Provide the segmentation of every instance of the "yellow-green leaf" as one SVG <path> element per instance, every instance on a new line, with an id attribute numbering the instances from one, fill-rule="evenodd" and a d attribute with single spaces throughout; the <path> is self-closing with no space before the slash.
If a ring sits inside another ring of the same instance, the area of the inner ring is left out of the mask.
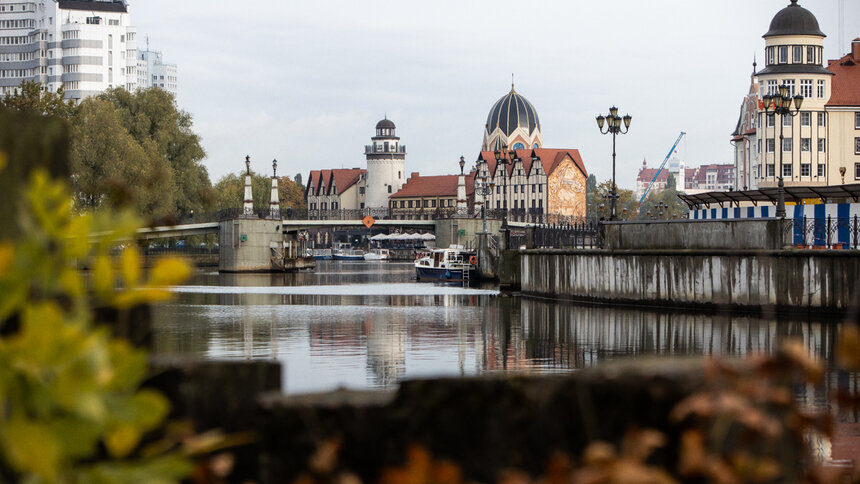
<path id="1" fill-rule="evenodd" d="M 178 284 L 187 280 L 191 273 L 191 267 L 185 260 L 174 257 L 168 257 L 159 260 L 153 268 L 151 272 L 149 285 L 155 287 L 163 287 Z"/>
<path id="2" fill-rule="evenodd" d="M 140 279 L 140 256 L 138 250 L 132 246 L 122 250 L 121 263 L 121 270 L 126 289 L 136 287 Z"/>
<path id="3" fill-rule="evenodd" d="M 149 430 L 158 426 L 167 415 L 170 407 L 169 403 L 163 395 L 151 390 L 141 390 L 129 401 L 129 406 L 132 410 L 134 414 L 134 423 L 138 425 L 145 430 Z"/>
<path id="4" fill-rule="evenodd" d="M 22 417 L 14 417 L 5 423 L 5 428 L 1 433 L 6 455 L 16 469 L 29 473 L 33 473 L 51 482 L 58 471 L 61 447 L 56 435 L 47 427 L 27 420 Z"/>
<path id="5" fill-rule="evenodd" d="M 12 263 L 15 251 L 15 247 L 10 243 L 0 243 L 0 277 L 3 277 L 12 265 Z"/>
<path id="6" fill-rule="evenodd" d="M 129 455 L 139 443 L 141 436 L 141 430 L 132 424 L 120 423 L 108 432 L 104 440 L 105 445 L 111 455 L 116 458 L 121 458 Z"/>
<path id="7" fill-rule="evenodd" d="M 96 292 L 103 295 L 109 293 L 113 290 L 114 284 L 112 266 L 109 257 L 106 255 L 97 255 L 94 261 L 92 270 L 94 287 Z"/>

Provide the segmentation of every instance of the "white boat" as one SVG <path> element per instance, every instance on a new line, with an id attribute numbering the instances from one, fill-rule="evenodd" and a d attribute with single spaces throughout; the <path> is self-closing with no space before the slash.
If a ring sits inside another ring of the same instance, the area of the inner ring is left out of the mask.
<path id="1" fill-rule="evenodd" d="M 364 260 L 369 261 L 386 261 L 390 260 L 390 254 L 389 249 L 383 248 L 373 248 L 368 252 L 364 254 Z"/>
<path id="2" fill-rule="evenodd" d="M 333 253 L 333 258 L 336 260 L 364 260 L 365 251 L 358 249 L 346 249 L 342 250 L 335 250 Z"/>
<path id="3" fill-rule="evenodd" d="M 437 249 L 421 254 L 415 262 L 417 280 L 455 281 L 474 280 L 477 275 L 477 258 L 474 251 L 465 250 L 462 245 L 453 245 L 443 249 Z"/>

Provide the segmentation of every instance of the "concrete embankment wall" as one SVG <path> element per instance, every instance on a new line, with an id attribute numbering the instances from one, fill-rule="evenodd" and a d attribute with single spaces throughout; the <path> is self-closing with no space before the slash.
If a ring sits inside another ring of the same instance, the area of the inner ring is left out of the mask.
<path id="1" fill-rule="evenodd" d="M 791 245 L 790 232 L 783 230 L 783 222 L 778 219 L 740 219 L 738 220 L 667 220 L 606 223 L 605 228 L 606 248 L 613 249 L 726 249 L 776 250 Z"/>
<path id="2" fill-rule="evenodd" d="M 576 251 L 533 250 L 521 252 L 521 289 L 524 294 L 545 297 L 593 302 L 679 307 L 712 308 L 726 307 L 744 310 L 772 310 L 788 312 L 820 312 L 836 314 L 844 313 L 851 303 L 860 278 L 860 257 L 852 251 L 821 251 L 633 250 L 580 250 Z"/>

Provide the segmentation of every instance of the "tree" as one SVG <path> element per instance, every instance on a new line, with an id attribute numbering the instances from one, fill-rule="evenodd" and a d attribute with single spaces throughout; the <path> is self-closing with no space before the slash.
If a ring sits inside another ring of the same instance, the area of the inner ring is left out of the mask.
<path id="1" fill-rule="evenodd" d="M 95 208 L 106 202 L 116 205 L 129 204 L 152 219 L 184 215 L 193 210 L 199 213 L 211 209 L 215 198 L 206 168 L 201 163 L 206 154 L 200 145 L 198 136 L 191 129 L 192 124 L 190 115 L 177 109 L 170 94 L 160 89 L 141 90 L 131 93 L 119 87 L 81 103 L 72 121 L 71 148 L 72 179 L 79 205 L 84 208 Z"/>
<path id="2" fill-rule="evenodd" d="M 106 204 L 113 206 L 132 206 L 141 214 L 169 214 L 175 207 L 174 198 L 175 191 L 166 160 L 148 151 L 135 140 L 124 126 L 113 104 L 99 98 L 91 98 L 82 102 L 71 129 L 71 163 L 72 181 L 78 206 L 85 209 L 93 209 Z"/>
<path id="3" fill-rule="evenodd" d="M 596 178 L 593 190 L 589 190 L 589 181 L 586 182 L 587 198 L 587 216 L 595 218 L 603 217 L 608 220 L 610 216 L 611 207 L 610 209 L 611 202 L 609 198 L 611 192 L 612 180 L 607 180 L 596 185 Z M 637 203 L 631 190 L 623 189 L 618 188 L 617 191 L 618 198 L 616 206 L 616 212 L 619 220 L 628 220 L 635 216 Z"/>
<path id="4" fill-rule="evenodd" d="M 297 173 L 294 177 L 294 182 L 300 186 L 303 186 L 303 182 L 302 184 L 303 179 L 301 173 Z"/>
<path id="5" fill-rule="evenodd" d="M 677 190 L 677 183 L 674 174 L 670 173 L 669 174 L 667 178 L 667 182 L 666 186 L 668 188 L 666 189 Z"/>
<path id="6" fill-rule="evenodd" d="M 125 127 L 134 139 L 150 153 L 166 160 L 170 171 L 169 175 L 175 190 L 173 208 L 174 214 L 184 214 L 192 210 L 201 211 L 211 208 L 215 198 L 207 170 L 201 161 L 207 156 L 200 143 L 200 138 L 192 129 L 193 122 L 190 113 L 177 109 L 173 95 L 159 88 L 142 89 L 132 93 L 122 88 L 114 88 L 106 91 L 98 97 L 114 104 Z"/>
<path id="7" fill-rule="evenodd" d="M 19 88 L 14 89 L 12 93 L 0 98 L 0 105 L 10 110 L 46 116 L 52 116 L 68 120 L 74 116 L 76 110 L 74 101 L 65 99 L 62 86 L 54 94 L 43 87 L 40 83 L 32 81 L 24 81 Z"/>
<path id="8" fill-rule="evenodd" d="M 216 207 L 219 210 L 235 209 L 242 208 L 244 201 L 244 194 L 245 172 L 233 173 L 224 176 L 216 182 L 214 189 L 217 194 Z M 291 208 L 297 210 L 306 208 L 306 203 L 304 199 L 304 190 L 302 186 L 294 182 L 287 177 L 279 177 L 278 185 L 280 204 L 283 209 Z M 252 171 L 252 194 L 254 201 L 254 207 L 258 209 L 268 209 L 271 199 L 271 177 Z"/>

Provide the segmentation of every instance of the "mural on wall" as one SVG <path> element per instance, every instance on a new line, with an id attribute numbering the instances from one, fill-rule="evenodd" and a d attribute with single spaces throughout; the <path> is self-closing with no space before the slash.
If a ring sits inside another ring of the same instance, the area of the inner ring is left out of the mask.
<path id="1" fill-rule="evenodd" d="M 548 213 L 576 217 L 586 217 L 586 177 L 574 163 L 570 157 L 566 156 L 549 177 L 548 182 Z"/>

